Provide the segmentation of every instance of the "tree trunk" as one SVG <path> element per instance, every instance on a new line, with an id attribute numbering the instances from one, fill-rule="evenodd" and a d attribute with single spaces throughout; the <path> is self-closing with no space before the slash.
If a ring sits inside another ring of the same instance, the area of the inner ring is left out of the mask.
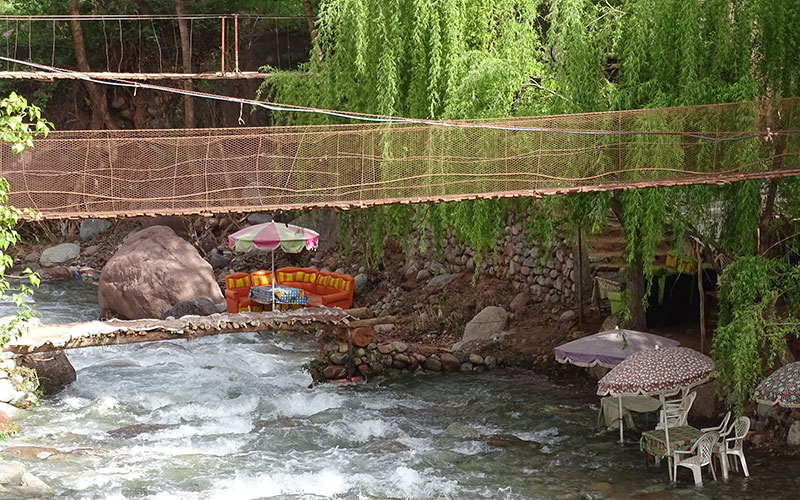
<path id="1" fill-rule="evenodd" d="M 85 83 L 92 107 L 92 129 L 99 129 L 105 128 L 109 129 L 114 129 L 118 128 L 109 113 L 105 89 L 100 85 L 95 83 L 85 82 Z M 89 72 L 90 68 L 88 63 L 80 20 L 75 17 L 70 20 L 73 39 L 74 49 L 78 67 L 81 72 Z M 79 16 L 78 0 L 71 0 L 69 8 L 71 16 Z"/>
<path id="2" fill-rule="evenodd" d="M 625 328 L 642 331 L 647 328 L 646 314 L 642 303 L 645 292 L 645 282 L 642 256 L 636 253 L 632 262 L 628 265 L 627 284 L 627 288 L 630 300 L 630 317 L 625 323 Z"/>
<path id="3" fill-rule="evenodd" d="M 183 0 L 174 0 L 176 12 L 179 17 L 178 20 L 181 43 L 183 72 L 187 73 L 191 73 L 192 69 L 191 46 L 189 28 L 185 19 L 184 4 Z M 184 96 L 184 124 L 185 128 L 195 128 L 195 120 L 194 101 L 192 97 Z M 190 91 L 194 88 L 191 80 L 186 80 L 183 85 L 185 90 Z"/>
<path id="4" fill-rule="evenodd" d="M 315 22 L 314 15 L 310 1 L 311 0 L 301 0 L 304 10 L 309 32 L 310 39 L 312 46 L 314 46 L 317 53 L 318 58 L 320 62 L 323 60 L 323 55 L 320 47 L 315 45 L 316 36 L 315 27 Z"/>

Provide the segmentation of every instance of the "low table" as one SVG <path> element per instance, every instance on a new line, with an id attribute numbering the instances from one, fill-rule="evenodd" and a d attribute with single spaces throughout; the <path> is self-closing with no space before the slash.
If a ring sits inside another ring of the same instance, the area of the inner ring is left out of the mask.
<path id="1" fill-rule="evenodd" d="M 673 451 L 687 451 L 691 449 L 699 438 L 705 434 L 702 430 L 687 425 L 678 427 L 669 428 L 669 449 Z M 658 459 L 664 458 L 667 454 L 667 444 L 664 430 L 653 430 L 643 432 L 640 441 L 640 450 Z M 723 478 L 727 478 L 727 460 L 719 446 L 716 446 L 714 452 L 719 455 L 723 474 Z"/>
<path id="2" fill-rule="evenodd" d="M 301 289 L 280 285 L 267 285 L 263 286 L 255 286 L 250 288 L 249 295 L 250 300 L 270 307 L 273 303 L 273 293 L 274 295 L 274 302 L 277 309 L 285 310 L 288 309 L 296 309 L 304 307 L 308 304 L 308 298 L 305 291 Z"/>

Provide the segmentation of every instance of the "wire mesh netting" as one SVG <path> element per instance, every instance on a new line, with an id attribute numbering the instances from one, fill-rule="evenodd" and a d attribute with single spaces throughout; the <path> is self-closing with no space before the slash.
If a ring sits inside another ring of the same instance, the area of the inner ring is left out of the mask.
<path id="1" fill-rule="evenodd" d="M 800 173 L 800 108 L 800 99 L 783 99 L 721 105 L 457 122 L 434 125 L 420 123 L 183 130 L 55 131 L 22 154 L 13 154 L 5 144 L 0 153 L 0 174 L 10 181 L 10 202 L 17 207 L 34 209 L 43 218 L 97 217 L 148 214 L 180 214 L 332 207 L 349 208 L 391 204 L 514 197 L 691 184 L 712 184 L 740 180 L 792 176 Z"/>

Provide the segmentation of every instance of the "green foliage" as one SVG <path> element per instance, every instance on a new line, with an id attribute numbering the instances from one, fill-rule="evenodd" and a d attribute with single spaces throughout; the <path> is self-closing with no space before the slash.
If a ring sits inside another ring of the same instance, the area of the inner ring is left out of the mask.
<path id="1" fill-rule="evenodd" d="M 13 93 L 0 102 L 0 141 L 10 144 L 13 152 L 20 153 L 33 146 L 33 138 L 38 135 L 45 135 L 49 132 L 51 125 L 41 117 L 41 111 L 36 107 L 31 105 L 22 97 Z M 10 284 L 4 277 L 5 273 L 13 264 L 13 259 L 8 255 L 8 251 L 20 238 L 15 228 L 22 212 L 18 209 L 8 204 L 8 183 L 5 178 L 0 178 L 0 295 L 4 295 L 10 288 Z M 19 292 L 12 293 L 12 299 L 18 308 L 16 316 L 0 325 L 0 347 L 5 346 L 9 341 L 23 333 L 26 324 L 33 316 L 33 312 L 26 300 L 32 293 L 32 288 L 39 285 L 39 277 L 27 268 L 25 271 L 29 284 L 21 283 Z"/>
<path id="2" fill-rule="evenodd" d="M 720 394 L 738 394 L 735 406 L 740 416 L 745 402 L 751 400 L 754 389 L 761 380 L 764 366 L 773 367 L 774 361 L 784 354 L 788 338 L 796 337 L 800 323 L 800 267 L 789 265 L 779 259 L 765 259 L 754 255 L 738 259 L 727 267 L 721 277 L 719 294 L 721 306 L 719 324 L 713 339 L 713 353 Z"/>

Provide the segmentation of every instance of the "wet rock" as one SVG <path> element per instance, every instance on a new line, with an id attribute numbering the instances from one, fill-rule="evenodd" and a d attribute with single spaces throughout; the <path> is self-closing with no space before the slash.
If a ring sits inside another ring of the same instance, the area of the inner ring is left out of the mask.
<path id="1" fill-rule="evenodd" d="M 51 395 L 59 393 L 70 384 L 76 380 L 76 371 L 63 351 L 53 351 L 44 353 L 37 353 L 20 356 L 16 362 L 21 366 L 31 368 L 36 371 L 40 386 L 45 395 Z"/>
<path id="2" fill-rule="evenodd" d="M 4 402 L 0 402 L 0 412 L 8 416 L 12 421 L 24 417 L 26 410 L 18 408 L 17 407 Z"/>
<path id="3" fill-rule="evenodd" d="M 77 259 L 80 255 L 80 245 L 73 243 L 64 243 L 45 249 L 42 253 L 39 262 L 43 267 L 52 267 L 68 263 Z"/>
<path id="4" fill-rule="evenodd" d="M 53 267 L 44 268 L 39 271 L 40 277 L 43 281 L 63 281 L 75 279 L 75 277 L 72 270 L 65 266 L 57 266 Z"/>
<path id="5" fill-rule="evenodd" d="M 24 459 L 31 460 L 35 459 L 44 460 L 49 459 L 52 457 L 59 457 L 64 454 L 59 450 L 54 448 L 35 446 L 16 446 L 7 448 L 2 452 L 6 455 L 9 455 Z"/>
<path id="6" fill-rule="evenodd" d="M 0 485 L 6 486 L 11 485 L 17 485 L 26 472 L 26 468 L 22 463 L 15 461 L 10 461 L 6 460 L 0 463 Z"/>
<path id="7" fill-rule="evenodd" d="M 345 365 L 349 359 L 348 353 L 335 352 L 330 355 L 330 360 L 332 364 L 339 365 Z"/>
<path id="8" fill-rule="evenodd" d="M 423 368 L 427 370 L 438 372 L 442 370 L 442 364 L 440 360 L 430 357 L 425 359 L 423 363 Z"/>
<path id="9" fill-rule="evenodd" d="M 21 477 L 18 489 L 26 496 L 42 496 L 53 492 L 53 488 L 52 488 L 30 472 L 26 472 Z"/>
<path id="10" fill-rule="evenodd" d="M 459 423 L 451 423 L 445 430 L 446 433 L 451 436 L 462 439 L 470 439 L 479 437 L 480 435 L 477 429 L 471 426 Z"/>
<path id="11" fill-rule="evenodd" d="M 193 297 L 193 298 L 179 302 L 163 313 L 163 318 L 171 316 L 175 318 L 180 318 L 187 315 L 208 316 L 217 312 L 216 305 L 211 300 L 206 297 Z"/>
<path id="12" fill-rule="evenodd" d="M 346 377 L 346 370 L 343 366 L 333 365 L 328 365 L 323 371 L 323 376 L 327 379 L 340 379 Z"/>
<path id="13" fill-rule="evenodd" d="M 457 357 L 451 353 L 444 353 L 440 355 L 441 366 L 443 371 L 450 373 L 460 371 L 461 363 Z"/>
<path id="14" fill-rule="evenodd" d="M 110 229 L 112 225 L 111 221 L 104 219 L 85 219 L 81 222 L 79 234 L 81 240 L 86 241 L 92 239 Z"/>
<path id="15" fill-rule="evenodd" d="M 464 333 L 461 340 L 465 342 L 473 340 L 488 339 L 502 331 L 505 327 L 508 318 L 508 314 L 502 307 L 494 306 L 488 306 L 481 311 L 466 325 Z"/>
<path id="16" fill-rule="evenodd" d="M 181 238 L 170 228 L 163 226 L 155 226 L 131 234 L 119 250 L 106 264 L 101 273 L 98 291 L 98 298 L 101 314 L 117 315 L 123 319 L 161 318 L 166 310 L 179 302 L 199 296 L 209 298 L 213 304 L 225 301 L 210 265 L 202 258 L 193 246 Z"/>
<path id="17" fill-rule="evenodd" d="M 430 279 L 426 285 L 427 287 L 436 288 L 443 288 L 462 276 L 462 273 L 452 273 L 450 274 L 441 274 Z"/>
<path id="18" fill-rule="evenodd" d="M 0 431 L 4 435 L 10 435 L 18 432 L 19 428 L 9 417 L 6 413 L 0 411 Z"/>
<path id="19" fill-rule="evenodd" d="M 26 263 L 34 263 L 39 261 L 41 255 L 40 252 L 36 251 L 32 251 L 25 256 L 24 261 Z"/>
<path id="20" fill-rule="evenodd" d="M 169 427 L 163 424 L 134 424 L 132 425 L 124 426 L 119 428 L 107 431 L 107 434 L 114 437 L 121 438 L 132 438 L 142 434 L 152 433 Z"/>
<path id="21" fill-rule="evenodd" d="M 471 372 L 473 369 L 473 364 L 467 361 L 460 364 L 460 371 L 463 372 Z"/>
<path id="22" fill-rule="evenodd" d="M 7 379 L 0 379 L 0 401 L 7 403 L 14 400 L 19 398 L 20 391 L 16 389 L 11 381 Z"/>
<path id="23" fill-rule="evenodd" d="M 485 365 L 487 369 L 491 369 L 495 367 L 497 363 L 496 358 L 493 356 L 489 355 L 484 358 L 484 365 Z"/>
<path id="24" fill-rule="evenodd" d="M 486 440 L 489 445 L 496 447 L 506 448 L 511 447 L 521 447 L 526 446 L 531 443 L 512 434 L 497 434 L 486 437 Z"/>
<path id="25" fill-rule="evenodd" d="M 483 365 L 484 363 L 484 358 L 478 354 L 470 354 L 468 358 L 470 363 L 474 365 Z"/>

